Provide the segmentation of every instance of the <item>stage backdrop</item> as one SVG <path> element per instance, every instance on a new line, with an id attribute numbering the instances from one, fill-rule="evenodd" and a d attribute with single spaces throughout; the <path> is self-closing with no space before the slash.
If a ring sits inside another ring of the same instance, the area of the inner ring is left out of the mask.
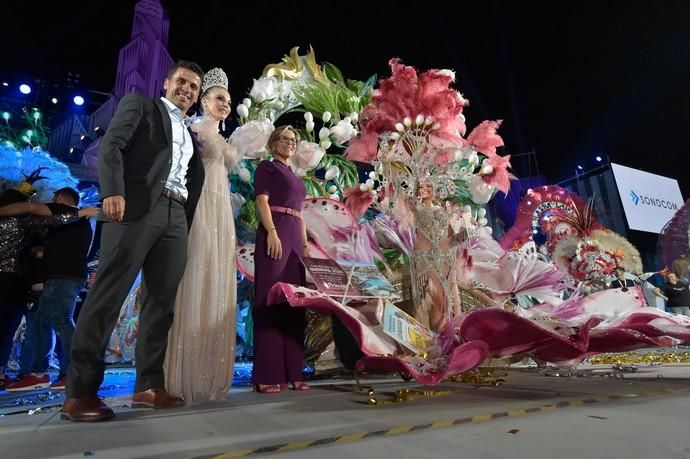
<path id="1" fill-rule="evenodd" d="M 659 233 L 664 226 L 684 203 L 677 180 L 612 163 L 612 168 L 619 193 L 629 227 L 631 229 L 655 233 Z"/>

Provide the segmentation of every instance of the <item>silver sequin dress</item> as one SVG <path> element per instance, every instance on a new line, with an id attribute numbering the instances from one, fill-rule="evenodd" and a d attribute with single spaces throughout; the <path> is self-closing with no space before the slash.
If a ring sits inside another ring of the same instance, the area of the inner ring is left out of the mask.
<path id="1" fill-rule="evenodd" d="M 210 400 L 221 400 L 226 398 L 232 382 L 234 365 L 236 332 L 236 264 L 235 259 L 236 237 L 230 197 L 228 173 L 237 163 L 237 151 L 217 134 L 204 139 L 202 133 L 198 133 L 205 172 L 205 180 L 188 239 L 188 260 L 183 278 L 178 289 L 174 313 L 174 321 L 169 334 L 169 343 L 165 363 L 166 388 L 172 394 L 183 397 L 187 404 L 195 404 Z"/>

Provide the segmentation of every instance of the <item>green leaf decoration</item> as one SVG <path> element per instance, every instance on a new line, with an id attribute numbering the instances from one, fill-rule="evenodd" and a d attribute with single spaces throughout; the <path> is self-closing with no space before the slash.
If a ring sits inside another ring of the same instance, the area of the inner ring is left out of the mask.
<path id="1" fill-rule="evenodd" d="M 373 88 L 377 80 L 377 74 L 370 76 L 369 78 L 360 89 L 358 95 L 361 97 L 368 97 L 365 105 L 369 103 L 371 89 Z"/>
<path id="2" fill-rule="evenodd" d="M 308 197 L 321 197 L 326 195 L 326 192 L 321 182 L 312 175 L 308 175 L 304 177 L 303 176 L 302 181 L 305 185 L 307 192 Z"/>
<path id="3" fill-rule="evenodd" d="M 345 158 L 341 155 L 331 154 L 325 154 L 318 166 L 319 169 L 327 169 L 333 166 L 337 166 L 340 170 L 340 175 L 332 180 L 343 191 L 347 188 L 353 187 L 359 183 L 359 178 L 357 169 L 355 164 Z"/>
<path id="4" fill-rule="evenodd" d="M 345 86 L 345 81 L 342 73 L 339 68 L 334 65 L 327 62 L 323 64 L 323 69 L 324 73 L 329 80 L 337 84 Z"/>
<path id="5" fill-rule="evenodd" d="M 240 209 L 240 213 L 237 219 L 242 223 L 254 230 L 258 228 L 259 223 L 259 219 L 257 213 L 256 206 L 256 202 L 253 200 L 247 200 Z"/>

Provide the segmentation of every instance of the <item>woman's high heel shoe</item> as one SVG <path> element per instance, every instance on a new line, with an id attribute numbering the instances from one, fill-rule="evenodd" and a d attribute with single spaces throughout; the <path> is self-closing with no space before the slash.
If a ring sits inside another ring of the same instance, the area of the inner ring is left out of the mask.
<path id="1" fill-rule="evenodd" d="M 290 383 L 291 389 L 291 390 L 300 391 L 304 391 L 311 390 L 311 387 L 302 381 L 294 381 Z"/>
<path id="2" fill-rule="evenodd" d="M 256 384 L 257 383 L 253 384 L 253 390 L 254 392 L 263 393 L 277 393 L 281 391 L 281 389 L 280 385 L 270 385 Z"/>

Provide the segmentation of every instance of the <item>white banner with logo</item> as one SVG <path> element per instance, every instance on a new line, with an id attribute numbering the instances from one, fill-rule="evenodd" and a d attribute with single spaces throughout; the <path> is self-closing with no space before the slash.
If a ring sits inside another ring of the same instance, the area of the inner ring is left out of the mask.
<path id="1" fill-rule="evenodd" d="M 684 203 L 678 183 L 676 179 L 665 177 L 612 163 L 611 165 L 628 224 L 629 229 L 658 233 Z"/>

